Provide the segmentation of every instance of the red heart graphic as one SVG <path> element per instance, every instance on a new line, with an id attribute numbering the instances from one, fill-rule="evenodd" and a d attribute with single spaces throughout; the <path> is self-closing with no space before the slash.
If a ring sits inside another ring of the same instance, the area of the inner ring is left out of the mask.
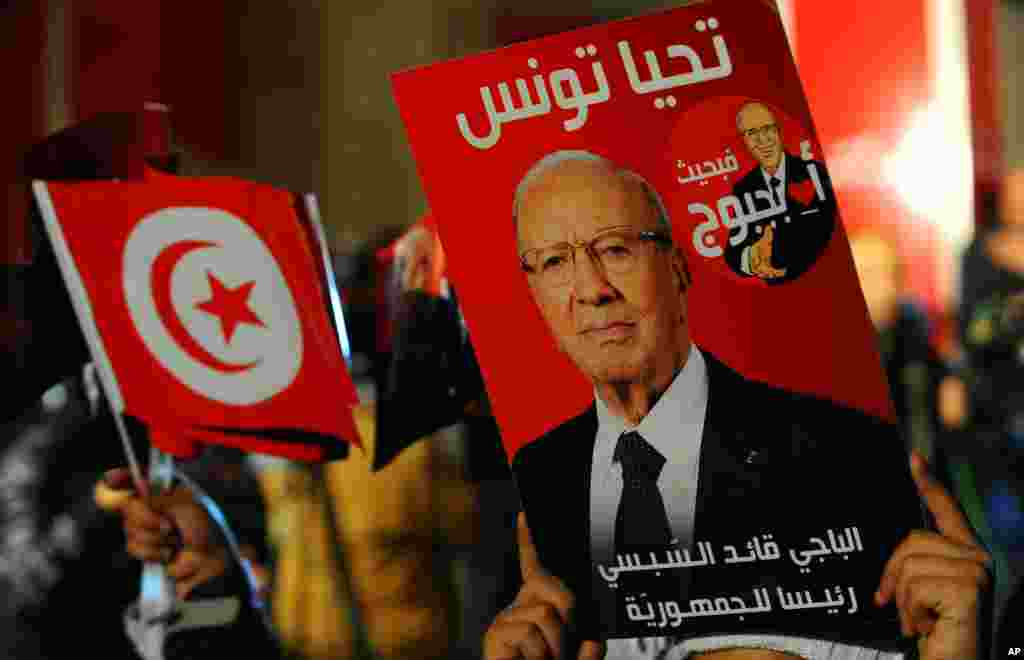
<path id="1" fill-rule="evenodd" d="M 798 183 L 790 183 L 787 187 L 787 195 L 801 204 L 808 207 L 816 193 L 813 183 L 810 178 Z"/>

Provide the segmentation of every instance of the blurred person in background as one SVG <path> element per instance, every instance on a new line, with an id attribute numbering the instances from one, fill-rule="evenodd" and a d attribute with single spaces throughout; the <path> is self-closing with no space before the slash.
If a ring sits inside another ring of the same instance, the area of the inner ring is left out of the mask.
<path id="1" fill-rule="evenodd" d="M 969 412 L 970 423 L 979 428 L 998 430 L 1001 438 L 993 438 L 993 450 L 1014 462 L 1018 468 L 1024 468 L 1021 458 L 1024 454 L 1024 387 L 1019 386 L 1024 380 L 1024 169 L 1010 174 L 1005 180 L 998 214 L 992 221 L 982 226 L 964 255 L 962 276 L 961 335 L 966 371 L 965 378 L 970 393 Z"/>
<path id="2" fill-rule="evenodd" d="M 468 499 L 472 507 L 466 516 L 448 516 L 459 527 L 446 530 L 447 544 L 451 550 L 456 597 L 455 614 L 460 623 L 449 658 L 453 660 L 477 660 L 482 656 L 481 640 L 490 622 L 519 589 L 519 572 L 514 553 L 509 551 L 515 544 L 514 519 L 519 507 L 518 494 L 484 390 L 482 377 L 459 309 L 457 297 L 445 278 L 445 258 L 429 212 L 379 255 L 387 303 L 378 308 L 380 359 L 388 365 L 385 378 L 377 387 L 377 438 L 373 463 L 378 470 L 406 450 L 433 436 L 448 439 L 439 448 L 437 464 L 439 474 L 448 474 L 439 482 L 455 487 L 439 499 L 443 507 Z"/>
<path id="3" fill-rule="evenodd" d="M 994 606 L 999 613 L 1013 580 L 1012 572 L 993 530 L 991 506 L 986 506 L 980 486 L 987 482 L 985 476 L 979 479 L 978 464 L 986 459 L 978 457 L 977 446 L 986 436 L 969 417 L 970 401 L 964 375 L 967 371 L 943 360 L 933 347 L 928 318 L 923 309 L 905 296 L 904 266 L 899 254 L 897 240 L 880 229 L 863 229 L 850 234 L 851 249 L 870 316 L 878 334 L 880 350 L 896 412 L 909 448 L 915 448 L 930 457 L 938 480 L 955 495 L 974 531 L 992 551 L 994 562 Z"/>
<path id="4" fill-rule="evenodd" d="M 898 419 L 909 449 L 915 448 L 927 457 L 931 457 L 939 424 L 937 405 L 937 390 L 948 370 L 931 344 L 931 327 L 923 307 L 907 297 L 904 279 L 904 267 L 895 242 L 880 230 L 864 229 L 851 235 L 850 242 L 856 268 L 870 316 L 878 335 L 880 353 Z"/>
<path id="5" fill-rule="evenodd" d="M 92 502 L 91 493 L 96 476 L 109 466 L 123 462 L 120 442 L 91 443 L 81 437 L 91 431 L 117 438 L 109 418 L 94 418 L 95 398 L 89 394 L 89 380 L 84 374 L 52 386 L 41 399 L 4 428 L 4 444 L 0 452 L 0 657 L 16 660 L 31 660 L 62 656 L 63 632 L 72 620 L 88 625 L 91 640 L 111 660 L 136 657 L 120 623 L 120 613 L 138 592 L 138 566 L 123 549 L 117 521 L 102 514 Z"/>
<path id="6" fill-rule="evenodd" d="M 19 660 L 65 657 L 68 629 L 88 628 L 90 648 L 102 648 L 104 657 L 115 660 L 139 657 L 124 628 L 123 613 L 140 594 L 140 565 L 126 550 L 118 519 L 108 515 L 94 502 L 93 491 L 98 475 L 124 462 L 124 449 L 90 364 L 79 375 L 49 389 L 38 403 L 22 414 L 16 423 L 4 428 L 6 444 L 0 451 L 0 621 L 0 657 Z M 210 448 L 197 460 L 178 467 L 200 484 L 229 521 L 247 560 L 256 568 L 269 562 L 262 503 L 258 486 L 237 452 L 226 448 Z M 142 455 L 144 434 L 129 421 L 128 426 L 136 454 Z"/>
<path id="7" fill-rule="evenodd" d="M 963 257 L 961 302 L 959 313 L 962 362 L 958 377 L 950 389 L 959 399 L 963 414 L 956 422 L 961 430 L 951 448 L 976 474 L 981 507 L 989 525 L 994 549 L 1005 558 L 1006 568 L 996 581 L 996 606 L 1002 629 L 999 634 L 1009 640 L 1010 629 L 1019 630 L 1019 621 L 1024 619 L 1024 604 L 1020 595 L 1024 576 L 1024 170 L 1013 171 L 1005 178 L 991 218 L 984 218 Z"/>

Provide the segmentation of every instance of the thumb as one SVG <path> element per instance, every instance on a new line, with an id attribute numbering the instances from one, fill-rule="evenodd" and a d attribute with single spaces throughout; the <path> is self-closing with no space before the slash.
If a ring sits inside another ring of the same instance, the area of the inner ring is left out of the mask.
<path id="1" fill-rule="evenodd" d="M 119 512 L 126 502 L 136 496 L 130 471 L 124 467 L 107 471 L 96 484 L 94 490 L 94 501 L 101 510 L 109 512 Z"/>
<path id="2" fill-rule="evenodd" d="M 524 583 L 538 574 L 545 572 L 539 560 L 536 549 L 533 543 L 530 531 L 526 520 L 525 513 L 521 511 L 518 515 L 517 522 L 517 537 L 519 552 L 519 560 L 522 577 Z"/>
<path id="3" fill-rule="evenodd" d="M 134 491 L 128 490 L 115 490 L 101 481 L 96 484 L 94 489 L 93 498 L 96 505 L 100 510 L 110 513 L 119 513 L 123 508 L 127 502 L 135 496 Z"/>

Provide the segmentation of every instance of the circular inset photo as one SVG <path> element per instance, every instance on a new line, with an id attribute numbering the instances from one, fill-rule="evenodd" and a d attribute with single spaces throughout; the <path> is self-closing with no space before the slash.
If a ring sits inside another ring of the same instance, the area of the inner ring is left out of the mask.
<path id="1" fill-rule="evenodd" d="M 682 231 L 697 257 L 698 267 L 706 267 L 760 286 L 785 284 L 802 276 L 812 268 L 829 243 L 836 221 L 836 198 L 820 150 L 809 129 L 767 102 L 745 97 L 719 97 L 701 103 L 682 114 L 672 134 L 671 143 L 674 188 L 668 197 L 678 231 Z"/>

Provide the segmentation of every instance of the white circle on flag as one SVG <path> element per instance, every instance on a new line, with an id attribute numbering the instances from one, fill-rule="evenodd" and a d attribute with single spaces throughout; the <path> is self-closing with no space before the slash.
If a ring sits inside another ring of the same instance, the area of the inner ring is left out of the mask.
<path id="1" fill-rule="evenodd" d="M 170 207 L 146 215 L 130 233 L 123 252 L 124 295 L 133 323 L 154 357 L 184 385 L 201 396 L 222 403 L 243 406 L 265 401 L 288 387 L 297 376 L 303 360 L 303 336 L 294 298 L 276 259 L 258 234 L 240 218 L 223 210 L 203 207 Z"/>

